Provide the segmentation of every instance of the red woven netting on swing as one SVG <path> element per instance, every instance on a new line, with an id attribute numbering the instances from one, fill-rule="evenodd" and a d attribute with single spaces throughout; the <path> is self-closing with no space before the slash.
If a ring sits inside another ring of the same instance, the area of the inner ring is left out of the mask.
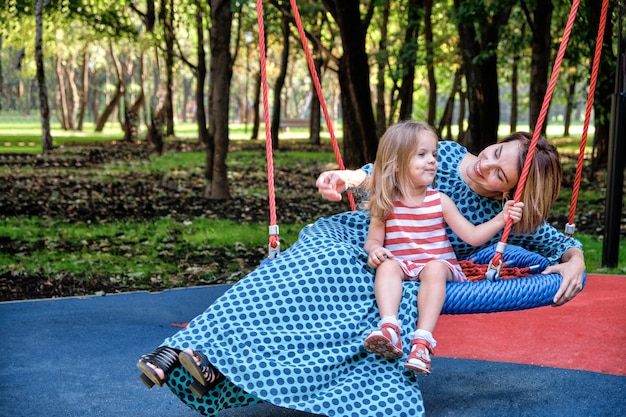
<path id="1" fill-rule="evenodd" d="M 486 274 L 489 266 L 488 264 L 478 264 L 471 260 L 461 260 L 459 263 L 469 282 L 475 282 L 487 279 L 486 278 Z M 508 279 L 528 277 L 536 274 L 535 267 L 507 267 L 503 265 L 499 274 L 499 279 Z"/>

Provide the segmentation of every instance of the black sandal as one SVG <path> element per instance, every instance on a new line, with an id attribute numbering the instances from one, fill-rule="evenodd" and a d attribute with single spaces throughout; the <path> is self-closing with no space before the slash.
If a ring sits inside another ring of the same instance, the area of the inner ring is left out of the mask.
<path id="1" fill-rule="evenodd" d="M 189 353 L 185 351 L 181 351 L 178 356 L 180 363 L 193 377 L 196 380 L 190 384 L 189 388 L 196 396 L 200 398 L 216 385 L 224 379 L 224 375 L 210 363 L 207 357 L 201 351 L 193 351 L 193 353 Z M 200 364 L 196 364 L 196 358 L 200 360 Z"/>
<path id="2" fill-rule="evenodd" d="M 142 372 L 139 378 L 148 388 L 152 388 L 155 384 L 162 387 L 169 377 L 169 374 L 174 367 L 179 363 L 178 355 L 180 350 L 165 346 L 161 346 L 150 353 L 142 356 L 137 363 L 137 366 Z M 163 379 L 160 378 L 155 369 L 147 364 L 151 364 L 162 370 L 164 375 Z"/>

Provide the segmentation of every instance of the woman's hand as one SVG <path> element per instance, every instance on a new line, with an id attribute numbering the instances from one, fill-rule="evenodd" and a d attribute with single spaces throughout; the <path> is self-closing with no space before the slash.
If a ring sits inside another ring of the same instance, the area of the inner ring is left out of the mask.
<path id="1" fill-rule="evenodd" d="M 553 300 L 554 306 L 559 306 L 564 304 L 574 298 L 583 288 L 583 274 L 585 269 L 584 256 L 581 250 L 577 248 L 569 248 L 562 257 L 562 263 L 550 266 L 545 269 L 541 274 L 559 273 L 562 277 L 562 282 L 560 287 L 555 295 Z"/>
<path id="2" fill-rule="evenodd" d="M 344 192 L 349 188 L 355 188 L 361 185 L 367 177 L 366 172 L 360 169 L 355 170 L 334 170 L 322 172 L 317 179 L 316 184 L 318 191 L 324 199 L 331 201 L 341 201 L 343 191 Z"/>

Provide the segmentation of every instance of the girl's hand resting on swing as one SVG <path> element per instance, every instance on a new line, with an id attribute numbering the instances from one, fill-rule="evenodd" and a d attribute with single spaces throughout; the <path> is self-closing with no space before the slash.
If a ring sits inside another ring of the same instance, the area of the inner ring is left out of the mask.
<path id="1" fill-rule="evenodd" d="M 387 259 L 391 259 L 395 257 L 392 252 L 382 246 L 378 246 L 370 250 L 368 254 L 368 265 L 375 269 L 383 262 Z"/>

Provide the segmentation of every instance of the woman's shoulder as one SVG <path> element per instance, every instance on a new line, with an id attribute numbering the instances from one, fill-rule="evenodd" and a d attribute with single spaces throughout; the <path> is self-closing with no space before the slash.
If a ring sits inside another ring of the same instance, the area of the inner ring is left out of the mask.
<path id="1" fill-rule="evenodd" d="M 446 160 L 452 160 L 459 159 L 467 153 L 467 148 L 454 141 L 448 140 L 439 142 L 438 152 L 442 163 Z"/>

